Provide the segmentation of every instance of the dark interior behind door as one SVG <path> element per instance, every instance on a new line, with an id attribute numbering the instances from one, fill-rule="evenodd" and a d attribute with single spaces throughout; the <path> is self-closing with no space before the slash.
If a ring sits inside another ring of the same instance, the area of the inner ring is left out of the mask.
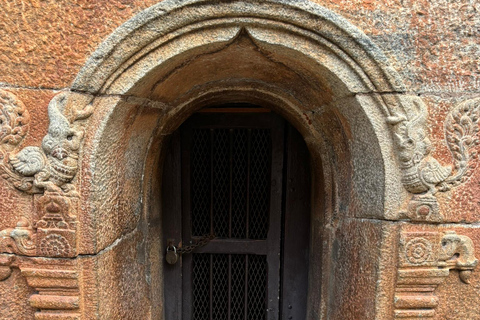
<path id="1" fill-rule="evenodd" d="M 162 191 L 164 223 L 164 243 L 170 241 L 187 245 L 206 235 L 214 233 L 216 238 L 192 253 L 183 255 L 176 265 L 165 264 L 165 292 L 166 320 L 224 320 L 235 319 L 250 320 L 305 319 L 308 265 L 310 183 L 308 153 L 299 134 L 281 118 L 271 113 L 255 114 L 230 114 L 198 114 L 189 119 L 173 137 L 170 149 L 166 157 Z"/>

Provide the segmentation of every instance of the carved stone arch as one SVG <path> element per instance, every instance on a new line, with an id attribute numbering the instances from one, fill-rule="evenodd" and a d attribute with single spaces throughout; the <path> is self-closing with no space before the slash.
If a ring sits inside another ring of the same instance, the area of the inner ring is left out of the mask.
<path id="1" fill-rule="evenodd" d="M 429 154 L 425 106 L 419 97 L 409 95 L 402 81 L 379 48 L 361 31 L 334 13 L 308 1 L 293 2 L 284 0 L 246 1 L 166 0 L 144 11 L 121 26 L 99 46 L 79 73 L 70 90 L 54 99 L 49 108 L 52 130 L 45 139 L 43 149 L 25 149 L 12 155 L 12 169 L 1 167 L 17 185 L 35 194 L 38 205 L 38 225 L 19 224 L 15 229 L 2 231 L 3 238 L 21 234 L 21 240 L 40 243 L 43 247 L 32 245 L 28 255 L 77 258 L 59 263 L 67 271 L 56 273 L 45 267 L 45 277 L 70 279 L 71 285 L 56 309 L 79 318 L 97 318 L 106 312 L 123 319 L 160 319 L 162 314 L 162 244 L 159 239 L 162 200 L 155 196 L 161 187 L 161 171 L 165 141 L 190 115 L 204 107 L 233 102 L 246 102 L 269 108 L 293 124 L 304 137 L 312 156 L 313 179 L 312 238 L 308 319 L 382 319 L 408 315 L 413 319 L 420 307 L 432 313 L 436 305 L 429 296 L 412 307 L 410 277 L 421 277 L 411 269 L 429 267 L 435 281 L 457 267 L 467 280 L 476 262 L 471 244 L 466 237 L 449 234 L 444 239 L 451 248 L 441 255 L 439 251 L 442 235 L 437 232 L 421 234 L 411 230 L 400 237 L 401 226 L 390 221 L 405 219 L 433 222 L 442 221 L 433 194 L 452 172 L 440 167 L 439 181 L 426 181 L 417 170 L 439 166 Z M 61 181 L 55 175 L 55 158 L 60 155 L 47 145 L 56 131 L 62 132 L 61 142 L 66 144 L 68 176 Z M 41 310 L 51 308 L 51 293 L 64 292 L 58 286 L 32 298 L 33 304 Z M 17 263 L 34 287 L 44 289 L 32 261 L 25 264 Z M 426 252 L 424 262 L 408 255 L 425 247 L 436 252 Z M 39 160 L 22 173 L 24 161 L 33 152 Z M 462 265 L 446 261 L 456 254 L 462 255 Z M 402 268 L 398 272 L 398 290 L 394 298 L 397 264 Z M 48 319 L 50 311 L 40 312 L 37 319 Z M 45 228 L 45 240 L 40 241 L 40 228 Z M 57 243 L 56 251 L 51 251 L 50 243 Z M 425 193 L 411 201 L 412 194 Z M 0 261 L 0 268 L 12 263 Z M 18 171 L 27 177 L 18 180 Z M 409 211 L 403 212 L 407 202 Z"/>
<path id="2" fill-rule="evenodd" d="M 72 86 L 72 91 L 99 96 L 106 95 L 142 98 L 152 100 L 169 114 L 183 111 L 178 106 L 195 97 L 192 90 L 216 90 L 213 81 L 208 81 L 210 88 L 199 88 L 201 80 L 185 84 L 183 92 L 177 91 L 162 97 L 162 82 L 190 62 L 193 57 L 210 54 L 230 45 L 241 38 L 249 38 L 252 45 L 268 59 L 276 59 L 312 85 L 305 99 L 304 92 L 293 97 L 303 107 L 289 113 L 297 113 L 298 120 L 289 120 L 300 124 L 303 112 L 324 112 L 320 109 L 326 106 L 336 110 L 342 109 L 351 115 L 339 114 L 339 118 L 355 118 L 357 110 L 365 125 L 351 126 L 350 130 L 357 130 L 357 126 L 367 130 L 359 140 L 376 140 L 370 147 L 379 148 L 380 156 L 376 168 L 385 171 L 380 178 L 385 189 L 370 192 L 382 194 L 385 210 L 370 215 L 395 219 L 398 215 L 398 207 L 407 195 L 400 182 L 401 177 L 394 156 L 395 152 L 390 132 L 395 130 L 388 122 L 395 124 L 414 119 L 424 112 L 424 107 L 420 99 L 406 95 L 404 86 L 399 76 L 388 63 L 387 59 L 375 44 L 359 30 L 344 19 L 317 5 L 307 2 L 292 3 L 285 1 L 247 1 L 217 4 L 209 1 L 187 1 L 180 3 L 164 1 L 146 10 L 117 29 L 95 52 L 78 75 Z M 376 202 L 368 212 L 380 207 Z M 303 118 L 303 128 L 310 127 Z M 173 90 L 166 84 L 163 91 Z M 72 108 L 80 108 L 75 102 Z M 385 181 L 386 176 L 391 182 Z"/>
<path id="3" fill-rule="evenodd" d="M 318 6 L 305 2 L 293 4 L 281 1 L 252 1 L 216 3 L 208 1 L 171 2 L 165 1 L 145 11 L 116 30 L 93 54 L 75 80 L 66 109 L 67 113 L 84 109 L 88 103 L 93 112 L 86 127 L 80 170 L 79 186 L 82 212 L 79 218 L 79 252 L 95 254 L 127 235 L 146 236 L 145 261 L 134 267 L 126 262 L 123 268 L 135 268 L 142 275 L 141 265 L 145 263 L 153 274 L 161 269 L 161 262 L 152 249 L 164 246 L 151 239 L 161 230 L 152 222 L 159 219 L 161 205 L 152 194 L 160 188 L 159 173 L 161 167 L 162 141 L 196 110 L 206 106 L 232 102 L 248 102 L 270 108 L 290 121 L 303 135 L 314 159 L 315 173 L 314 203 L 319 203 L 312 211 L 313 228 L 320 231 L 313 237 L 312 264 L 324 267 L 311 269 L 309 318 L 346 316 L 348 307 L 338 308 L 338 298 L 356 300 L 357 293 L 347 284 L 355 278 L 354 247 L 381 247 L 381 226 L 355 218 L 395 219 L 408 195 L 401 181 L 401 171 L 397 165 L 392 134 L 395 128 L 388 121 L 398 123 L 415 119 L 423 107 L 419 99 L 408 96 L 399 76 L 389 65 L 384 55 L 363 33 L 342 18 Z M 375 273 L 375 252 L 361 264 L 371 282 L 362 290 L 374 300 L 377 295 L 375 285 L 379 275 Z M 155 305 L 161 305 L 161 285 L 149 288 L 142 284 Z M 365 318 L 372 318 L 379 307 L 391 301 L 385 300 L 365 307 L 362 313 Z M 372 243 L 362 244 L 361 229 L 369 230 Z M 155 315 L 162 312 L 153 308 Z M 315 288 L 323 288 L 318 294 Z M 352 248 L 344 247 L 349 242 Z"/>

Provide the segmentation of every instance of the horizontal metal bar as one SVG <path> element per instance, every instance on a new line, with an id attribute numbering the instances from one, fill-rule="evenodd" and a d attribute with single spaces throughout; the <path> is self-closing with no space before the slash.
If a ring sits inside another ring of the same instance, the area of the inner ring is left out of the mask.
<path id="1" fill-rule="evenodd" d="M 194 253 L 204 253 L 227 254 L 249 254 L 266 255 L 268 251 L 267 244 L 267 240 L 251 240 L 229 239 L 214 239 L 205 246 L 194 250 Z"/>

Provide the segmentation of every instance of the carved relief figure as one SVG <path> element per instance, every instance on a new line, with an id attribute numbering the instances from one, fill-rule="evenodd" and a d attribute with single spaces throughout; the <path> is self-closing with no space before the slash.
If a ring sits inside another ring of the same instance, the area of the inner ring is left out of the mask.
<path id="1" fill-rule="evenodd" d="M 430 154 L 432 148 L 426 128 L 427 112 L 426 107 L 422 104 L 415 101 L 414 104 L 417 109 L 417 116 L 409 121 L 403 120 L 397 126 L 397 131 L 394 135 L 398 152 L 398 156 L 403 174 L 402 181 L 406 189 L 410 192 L 415 194 L 426 192 L 427 195 L 433 195 L 438 191 L 437 186 L 442 190 L 446 189 L 445 181 L 450 175 L 452 171 L 451 166 L 443 166 L 434 158 Z"/>
<path id="2" fill-rule="evenodd" d="M 67 93 L 61 93 L 53 98 L 48 107 L 48 114 L 50 122 L 47 135 L 43 138 L 42 148 L 28 145 L 16 154 L 3 152 L 3 161 L 0 167 L 3 176 L 21 190 L 35 193 L 41 190 L 58 193 L 63 192 L 70 195 L 75 195 L 74 187 L 69 184 L 75 176 L 78 168 L 78 153 L 83 135 L 83 131 L 75 126 L 75 121 L 84 119 L 92 113 L 88 111 L 78 112 L 71 123 L 63 113 L 67 99 Z M 4 139 L 18 143 L 20 138 L 27 133 L 19 129 L 12 130 L 11 126 L 2 126 Z M 10 132 L 17 132 L 17 136 L 6 135 Z M 10 110 L 11 108 L 3 108 L 3 114 L 9 115 L 5 110 Z M 22 121 L 16 120 L 17 124 Z"/>
<path id="3" fill-rule="evenodd" d="M 439 191 L 447 191 L 467 179 L 473 169 L 471 160 L 476 157 L 478 152 L 475 148 L 479 145 L 478 130 L 478 121 L 480 117 L 480 98 L 464 101 L 454 108 L 447 117 L 445 123 L 445 135 L 448 148 L 452 154 L 455 165 L 455 171 L 452 175 L 452 166 L 443 166 L 434 158 L 430 154 L 432 147 L 427 135 L 426 124 L 427 115 L 425 105 L 418 103 L 414 103 L 418 109 L 418 116 L 409 121 L 404 120 L 390 123 L 397 125 L 397 132 L 394 134 L 398 151 L 398 155 L 403 173 L 402 183 L 409 192 L 416 194 L 425 192 L 432 195 Z"/>
<path id="4" fill-rule="evenodd" d="M 413 101 L 416 116 L 408 121 L 403 117 L 389 117 L 389 123 L 395 126 L 394 135 L 395 145 L 402 172 L 402 182 L 408 191 L 415 194 L 409 204 L 407 214 L 410 220 L 440 222 L 444 219 L 439 212 L 437 200 L 434 195 L 439 191 L 444 192 L 467 180 L 471 174 L 475 163 L 471 161 L 477 156 L 479 140 L 477 135 L 479 130 L 478 124 L 480 109 L 480 99 L 472 99 L 464 102 L 455 107 L 448 115 L 445 122 L 445 134 L 447 146 L 452 154 L 455 166 L 453 171 L 452 165 L 443 165 L 430 155 L 432 148 L 426 127 L 427 113 L 426 107 L 419 101 Z"/>
<path id="5" fill-rule="evenodd" d="M 18 189 L 30 193 L 44 193 L 44 195 L 33 199 L 36 205 L 32 225 L 25 218 L 18 222 L 16 228 L 8 228 L 0 231 L 0 252 L 7 253 L 14 253 L 29 256 L 37 255 L 53 257 L 66 257 L 75 255 L 76 232 L 75 197 L 77 195 L 75 189 L 70 183 L 75 176 L 78 168 L 78 154 L 83 134 L 81 127 L 76 121 L 88 117 L 91 113 L 90 109 L 80 111 L 75 114 L 71 123 L 63 113 L 66 105 L 68 93 L 62 93 L 53 98 L 48 107 L 49 124 L 48 131 L 42 142 L 42 148 L 34 146 L 27 146 L 18 152 L 14 151 L 28 131 L 28 113 L 24 106 L 17 100 L 13 94 L 0 90 L 1 118 L 0 172 L 3 177 Z"/>
<path id="6" fill-rule="evenodd" d="M 30 176 L 35 175 L 34 185 L 39 188 L 51 192 L 59 192 L 62 190 L 68 193 L 73 191 L 73 187 L 69 183 L 74 177 L 77 171 L 78 152 L 83 135 L 83 131 L 73 129 L 67 118 L 61 113 L 66 101 L 66 94 L 61 94 L 52 99 L 48 107 L 48 113 L 50 121 L 47 135 L 43 138 L 42 147 L 43 151 L 36 147 L 26 147 L 13 157 L 10 162 L 16 171 L 25 176 Z"/>

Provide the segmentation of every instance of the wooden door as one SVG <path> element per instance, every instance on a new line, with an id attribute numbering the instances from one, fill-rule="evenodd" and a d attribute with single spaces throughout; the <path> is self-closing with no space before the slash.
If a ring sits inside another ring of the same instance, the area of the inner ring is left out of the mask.
<path id="1" fill-rule="evenodd" d="M 164 243 L 173 243 L 180 247 L 192 244 L 208 234 L 214 234 L 215 238 L 203 247 L 195 249 L 191 254 L 184 254 L 175 265 L 164 265 L 166 320 L 252 320 L 305 319 L 306 297 L 308 279 L 309 193 L 308 152 L 296 150 L 305 145 L 299 134 L 279 117 L 271 113 L 254 114 L 216 113 L 212 114 L 198 114 L 189 119 L 173 137 L 170 151 L 167 156 L 163 178 L 164 228 Z"/>

